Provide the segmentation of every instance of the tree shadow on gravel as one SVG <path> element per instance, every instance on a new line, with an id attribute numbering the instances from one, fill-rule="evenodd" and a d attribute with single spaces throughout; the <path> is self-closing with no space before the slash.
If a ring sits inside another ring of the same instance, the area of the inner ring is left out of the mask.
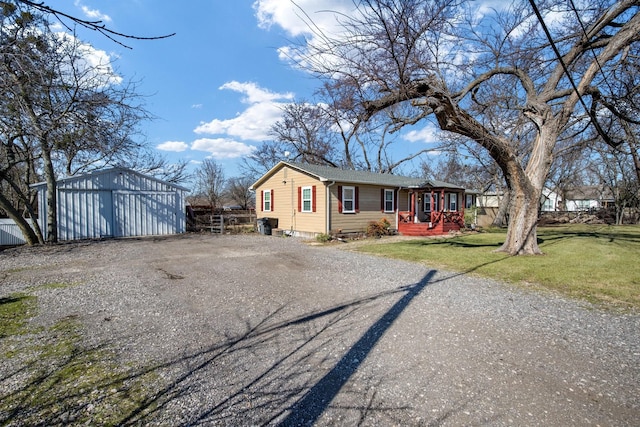
<path id="1" fill-rule="evenodd" d="M 286 417 L 281 421 L 280 425 L 285 426 L 313 425 L 367 357 L 373 348 L 410 303 L 424 288 L 430 281 L 435 273 L 432 269 L 421 281 L 405 289 L 405 295 L 399 300 L 371 326 L 330 371 L 326 374 L 291 407 Z"/>
<path id="2" fill-rule="evenodd" d="M 173 357 L 162 363 L 116 368 L 115 353 L 108 350 L 109 345 L 86 349 L 74 344 L 49 370 L 43 370 L 24 381 L 24 366 L 11 373 L 1 372 L 0 391 L 0 423 L 7 425 L 57 425 L 91 423 L 95 425 L 133 425 L 148 424 L 195 425 L 257 425 L 306 426 L 325 421 L 325 417 L 352 425 L 360 425 L 375 420 L 375 424 L 402 424 L 402 415 L 411 407 L 390 405 L 377 395 L 385 381 L 384 375 L 361 372 L 361 367 L 380 340 L 411 303 L 432 280 L 435 273 L 432 269 L 417 283 L 372 295 L 322 310 L 287 319 L 287 305 L 264 316 L 257 324 L 246 323 L 243 334 L 227 336 L 223 342 Z M 393 302 L 395 295 L 402 296 Z"/>

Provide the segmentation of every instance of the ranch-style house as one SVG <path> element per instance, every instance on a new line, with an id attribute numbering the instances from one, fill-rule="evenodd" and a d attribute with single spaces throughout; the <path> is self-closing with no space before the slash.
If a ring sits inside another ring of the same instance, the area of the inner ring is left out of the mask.
<path id="1" fill-rule="evenodd" d="M 272 228 L 290 235 L 311 237 L 320 234 L 335 234 L 358 233 L 365 231 L 370 222 L 385 219 L 402 235 L 425 236 L 446 234 L 464 227 L 464 206 L 472 202 L 466 200 L 464 188 L 448 183 L 395 175 L 341 169 L 325 166 L 296 163 L 281 161 L 253 184 L 252 188 L 256 193 L 256 212 L 259 221 L 269 219 Z"/>

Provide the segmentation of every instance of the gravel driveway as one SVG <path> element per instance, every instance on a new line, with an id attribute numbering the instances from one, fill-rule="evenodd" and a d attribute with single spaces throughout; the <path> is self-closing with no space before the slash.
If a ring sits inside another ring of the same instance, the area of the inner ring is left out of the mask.
<path id="1" fill-rule="evenodd" d="M 349 246 L 315 246 L 296 239 L 256 235 L 229 236 L 187 235 L 160 239 L 140 239 L 68 244 L 51 247 L 10 249 L 0 252 L 0 298 L 22 291 L 38 296 L 38 313 L 31 323 L 46 328 L 67 317 L 82 323 L 82 339 L 87 348 L 108 348 L 116 355 L 118 366 L 130 373 L 153 373 L 152 397 L 139 400 L 138 407 L 121 424 L 168 425 L 369 425 L 381 426 L 508 425 L 636 426 L 640 424 L 640 315 L 608 313 L 582 303 L 461 274 L 430 269 L 428 265 L 385 259 L 348 251 Z M 18 359 L 3 357 L 0 373 L 0 399 L 20 386 Z M 48 425 L 65 423 L 66 416 L 42 421 Z M 19 424 L 21 413 L 14 413 L 7 422 Z"/>

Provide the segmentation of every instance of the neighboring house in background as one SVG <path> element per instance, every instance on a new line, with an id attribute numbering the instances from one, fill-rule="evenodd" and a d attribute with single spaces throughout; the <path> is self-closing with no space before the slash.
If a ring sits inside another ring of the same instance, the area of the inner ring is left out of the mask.
<path id="1" fill-rule="evenodd" d="M 542 192 L 541 203 L 541 211 L 555 211 L 559 210 L 561 199 L 559 194 L 545 187 Z M 496 209 L 499 207 L 500 202 L 505 193 L 501 192 L 486 192 L 478 196 L 478 206 L 480 207 Z"/>
<path id="2" fill-rule="evenodd" d="M 584 186 L 564 191 L 564 194 L 544 188 L 540 208 L 541 212 L 583 211 L 585 210 L 605 208 L 613 205 L 615 200 L 610 190 L 596 186 Z M 500 202 L 503 196 L 503 192 L 486 192 L 477 196 L 478 216 L 478 226 L 487 226 L 491 225 L 498 211 Z"/>
<path id="3" fill-rule="evenodd" d="M 181 233 L 186 231 L 185 198 L 188 189 L 124 168 L 112 168 L 57 180 L 57 205 L 58 239 L 62 241 L 67 240 L 90 239 L 109 237 L 125 237 L 155 235 L 167 235 Z M 39 221 L 44 234 L 46 233 L 47 205 L 46 200 L 47 188 L 45 182 L 31 185 L 38 190 Z"/>
<path id="4" fill-rule="evenodd" d="M 492 192 L 488 191 L 477 195 L 477 216 L 476 221 L 478 226 L 483 227 L 487 227 L 492 225 L 499 210 L 500 202 L 505 195 L 501 192 Z"/>
<path id="5" fill-rule="evenodd" d="M 385 219 L 402 235 L 438 235 L 461 229 L 464 225 L 465 190 L 461 187 L 443 182 L 363 171 L 345 170 L 324 166 L 294 163 L 282 161 L 272 168 L 251 187 L 256 193 L 256 211 L 258 219 L 269 218 L 276 222 L 273 227 L 295 236 L 312 236 L 321 234 L 359 233 L 365 231 L 370 222 Z"/>
<path id="6" fill-rule="evenodd" d="M 546 212 L 552 212 L 561 210 L 561 206 L 562 200 L 561 196 L 556 192 L 550 189 L 545 187 L 543 189 L 542 196 L 541 211 Z"/>
<path id="7" fill-rule="evenodd" d="M 568 189 L 563 192 L 556 192 L 546 188 L 543 191 L 543 198 L 541 208 L 541 212 L 564 211 L 581 211 L 604 208 L 608 207 L 614 204 L 615 200 L 610 190 L 599 186 L 582 186 L 577 188 Z"/>
<path id="8" fill-rule="evenodd" d="M 568 190 L 564 194 L 565 198 L 564 203 L 567 211 L 581 211 L 595 209 L 606 208 L 615 205 L 615 199 L 613 194 L 609 189 L 598 186 L 584 186 Z"/>

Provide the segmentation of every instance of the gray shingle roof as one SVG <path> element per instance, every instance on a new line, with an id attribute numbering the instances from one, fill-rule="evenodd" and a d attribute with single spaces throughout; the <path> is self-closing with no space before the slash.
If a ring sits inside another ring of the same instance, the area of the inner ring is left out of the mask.
<path id="1" fill-rule="evenodd" d="M 403 187 L 417 188 L 434 187 L 458 189 L 462 189 L 462 187 L 452 184 L 440 181 L 433 180 L 429 181 L 422 178 L 408 177 L 396 175 L 388 174 L 375 173 L 367 171 L 347 170 L 326 166 L 286 162 L 280 162 L 282 164 L 314 176 L 323 181 L 333 181 L 346 183 L 378 185 L 382 186 Z"/>

